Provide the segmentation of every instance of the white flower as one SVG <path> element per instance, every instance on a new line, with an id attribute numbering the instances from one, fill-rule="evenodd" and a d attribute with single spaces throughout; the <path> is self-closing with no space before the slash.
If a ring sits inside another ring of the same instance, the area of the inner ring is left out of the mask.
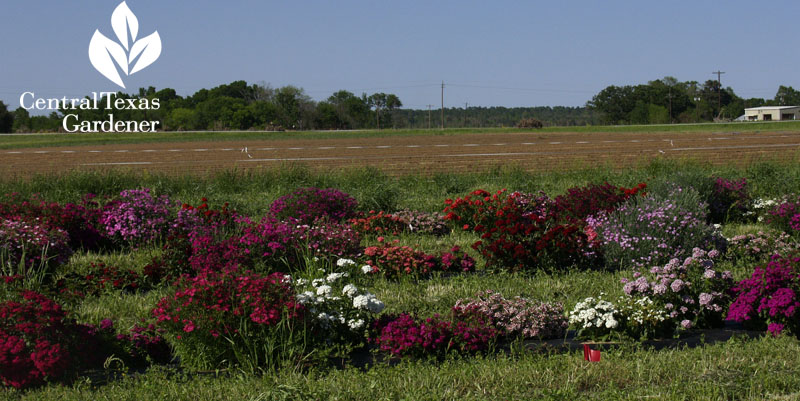
<path id="1" fill-rule="evenodd" d="M 351 266 L 356 264 L 356 262 L 350 259 L 342 258 L 340 259 L 338 259 L 336 263 L 338 265 L 336 266 L 342 267 Z"/>
<path id="2" fill-rule="evenodd" d="M 357 309 L 367 310 L 373 313 L 379 313 L 383 310 L 385 306 L 383 302 L 379 300 L 373 295 L 369 293 L 364 294 L 356 296 L 353 300 L 353 307 Z"/>
<path id="3" fill-rule="evenodd" d="M 321 279 L 316 279 L 312 280 L 312 286 L 317 287 L 323 284 L 324 284 L 325 280 Z"/>
<path id="4" fill-rule="evenodd" d="M 345 295 L 351 298 L 355 296 L 358 292 L 358 290 L 356 286 L 352 284 L 348 284 L 343 288 L 342 293 Z"/>
<path id="5" fill-rule="evenodd" d="M 295 282 L 296 285 L 301 286 L 302 286 L 308 283 L 308 281 L 306 279 L 298 278 Z"/>
<path id="6" fill-rule="evenodd" d="M 314 300 L 314 294 L 310 291 L 306 291 L 302 293 L 297 295 L 296 299 L 297 299 L 298 303 L 303 304 L 307 303 L 309 301 Z"/>
<path id="7" fill-rule="evenodd" d="M 352 330 L 356 330 L 362 328 L 364 325 L 364 320 L 362 319 L 354 320 L 356 319 L 349 319 L 347 323 L 349 328 Z"/>
<path id="8" fill-rule="evenodd" d="M 369 311 L 375 314 L 379 313 L 383 310 L 385 306 L 383 302 L 373 297 L 370 301 L 367 307 Z"/>
<path id="9" fill-rule="evenodd" d="M 326 278 L 327 283 L 332 283 L 343 277 L 347 277 L 350 275 L 347 273 L 330 273 Z"/>
<path id="10" fill-rule="evenodd" d="M 365 274 L 368 274 L 372 272 L 372 267 L 369 265 L 364 265 L 361 267 L 361 271 Z"/>
<path id="11" fill-rule="evenodd" d="M 332 287 L 328 285 L 323 285 L 318 287 L 316 292 L 318 296 L 326 296 L 330 295 L 332 291 Z"/>
<path id="12" fill-rule="evenodd" d="M 618 323 L 617 321 L 613 319 L 613 317 L 607 320 L 606 320 L 605 324 L 606 328 L 612 329 L 617 327 Z"/>

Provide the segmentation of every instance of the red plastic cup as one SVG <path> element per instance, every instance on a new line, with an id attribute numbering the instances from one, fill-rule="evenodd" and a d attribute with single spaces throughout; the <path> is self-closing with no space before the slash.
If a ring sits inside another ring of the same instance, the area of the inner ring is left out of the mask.
<path id="1" fill-rule="evenodd" d="M 592 362 L 599 362 L 601 359 L 601 351 L 597 350 L 592 350 L 588 344 L 584 344 L 584 360 Z"/>

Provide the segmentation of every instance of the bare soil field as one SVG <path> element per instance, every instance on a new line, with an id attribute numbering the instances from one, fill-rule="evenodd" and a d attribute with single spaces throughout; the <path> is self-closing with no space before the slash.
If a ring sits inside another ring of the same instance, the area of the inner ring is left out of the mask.
<path id="1" fill-rule="evenodd" d="M 0 174 L 7 176 L 28 176 L 39 173 L 54 173 L 75 170 L 140 169 L 178 174 L 206 174 L 225 169 L 245 170 L 271 168 L 289 164 L 302 164 L 314 169 L 330 170 L 349 167 L 370 166 L 378 167 L 391 174 L 478 171 L 504 165 L 514 165 L 529 171 L 556 171 L 604 165 L 619 168 L 626 168 L 658 158 L 689 160 L 719 164 L 743 165 L 762 160 L 793 162 L 798 160 L 800 144 L 800 131 L 787 132 L 667 133 L 508 133 L 382 137 L 376 138 L 297 139 L 197 142 L 146 143 L 69 147 L 52 147 L 0 150 Z"/>

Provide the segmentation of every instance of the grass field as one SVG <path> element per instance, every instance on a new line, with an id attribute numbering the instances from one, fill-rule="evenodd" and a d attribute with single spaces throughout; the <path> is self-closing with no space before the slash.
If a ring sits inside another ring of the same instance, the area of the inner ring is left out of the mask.
<path id="1" fill-rule="evenodd" d="M 168 367 L 156 367 L 144 372 L 128 372 L 111 379 L 101 372 L 85 376 L 68 385 L 51 385 L 31 391 L 1 391 L 0 398 L 12 400 L 274 400 L 378 400 L 613 399 L 738 399 L 800 399 L 800 342 L 794 337 L 764 337 L 753 339 L 740 338 L 692 347 L 652 348 L 631 342 L 604 351 L 602 363 L 585 363 L 580 352 L 561 349 L 529 349 L 519 344 L 490 355 L 470 357 L 449 356 L 441 360 L 414 360 L 399 362 L 377 362 L 370 367 L 352 366 L 343 369 L 323 366 L 283 370 L 258 377 L 235 372 L 191 372 Z M 157 193 L 192 203 L 206 196 L 212 206 L 231 201 L 231 207 L 250 216 L 262 216 L 272 200 L 301 186 L 336 187 L 356 197 L 362 210 L 393 210 L 404 208 L 440 212 L 446 199 L 463 195 L 479 187 L 491 191 L 503 188 L 531 192 L 542 190 L 553 196 L 564 192 L 567 188 L 606 181 L 623 186 L 704 176 L 747 177 L 754 197 L 770 197 L 800 191 L 800 168 L 797 164 L 763 163 L 741 167 L 667 161 L 655 161 L 635 169 L 590 168 L 559 172 L 531 173 L 518 168 L 497 168 L 478 173 L 457 172 L 394 177 L 371 167 L 319 173 L 298 165 L 256 172 L 222 172 L 209 176 L 110 171 L 39 175 L 31 178 L 0 178 L 0 193 L 40 194 L 43 199 L 62 202 L 79 200 L 85 192 L 111 196 L 126 188 L 150 187 Z M 620 272 L 576 271 L 567 273 L 481 274 L 394 281 L 377 278 L 370 283 L 370 290 L 386 303 L 388 312 L 413 311 L 423 315 L 446 312 L 455 301 L 487 289 L 544 300 L 563 302 L 568 310 L 580 299 L 604 292 L 612 296 L 621 295 Z M 150 308 L 168 291 L 162 288 L 143 294 L 113 294 L 86 298 L 72 310 L 80 321 L 96 324 L 103 318 L 113 316 L 121 328 L 149 315 Z M 84 270 L 89 262 L 101 261 L 137 271 L 161 250 L 157 246 L 119 253 L 105 254 L 77 252 L 60 273 Z M 456 243 L 466 248 L 476 239 L 475 235 L 457 232 L 442 238 L 408 234 L 400 241 L 433 251 Z M 764 227 L 757 225 L 724 227 L 727 234 L 755 231 Z M 751 265 L 728 265 L 739 280 L 750 272 Z"/>
<path id="2" fill-rule="evenodd" d="M 0 149 L 9 149 L 120 144 L 173 142 L 230 141 L 256 140 L 321 139 L 344 138 L 355 139 L 377 137 L 412 136 L 444 136 L 464 134 L 485 134 L 527 132 L 544 133 L 652 133 L 679 132 L 749 132 L 794 131 L 800 130 L 800 122 L 789 121 L 785 122 L 766 122 L 651 125 L 548 127 L 535 130 L 511 128 L 487 128 L 416 130 L 399 129 L 340 131 L 307 131 L 261 132 L 236 131 L 230 132 L 180 132 L 138 133 L 95 133 L 0 135 Z"/>

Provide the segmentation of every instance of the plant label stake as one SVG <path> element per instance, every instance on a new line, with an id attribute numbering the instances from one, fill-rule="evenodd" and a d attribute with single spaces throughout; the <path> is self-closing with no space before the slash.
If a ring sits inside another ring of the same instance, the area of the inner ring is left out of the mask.
<path id="1" fill-rule="evenodd" d="M 599 362 L 601 359 L 601 351 L 599 350 L 592 350 L 588 344 L 584 344 L 584 360 L 592 362 Z"/>

